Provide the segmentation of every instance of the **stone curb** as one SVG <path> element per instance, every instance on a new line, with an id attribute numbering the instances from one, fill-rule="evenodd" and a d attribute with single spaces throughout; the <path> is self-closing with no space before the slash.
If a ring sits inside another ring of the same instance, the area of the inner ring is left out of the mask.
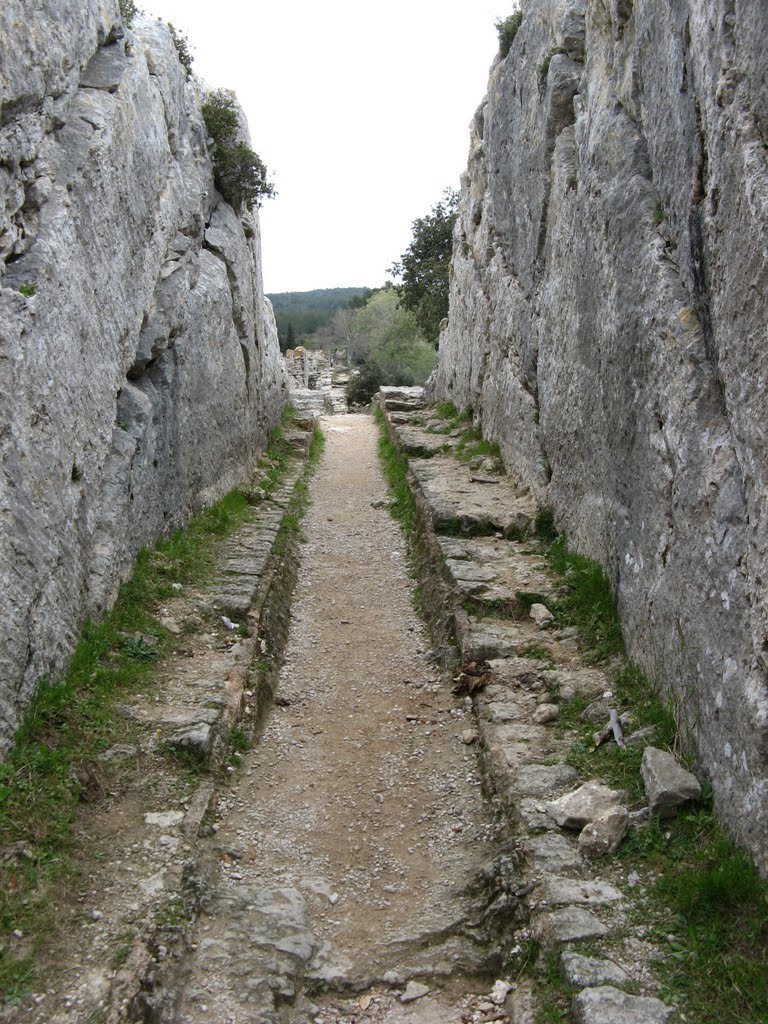
<path id="1" fill-rule="evenodd" d="M 274 637 L 273 618 L 282 616 L 282 606 L 288 606 L 296 574 L 285 570 L 283 559 L 276 556 L 275 545 L 283 515 L 291 509 L 298 483 L 306 477 L 312 422 L 307 429 L 287 433 L 294 452 L 285 476 L 275 493 L 258 507 L 254 519 L 231 536 L 226 544 L 224 557 L 230 560 L 248 556 L 255 535 L 264 541 L 262 556 L 256 563 L 251 559 L 247 570 L 242 575 L 246 582 L 247 602 L 240 606 L 241 620 L 248 623 L 251 634 L 240 643 L 240 659 L 227 673 L 223 680 L 212 680 L 210 688 L 202 687 L 197 699 L 201 709 L 214 694 L 222 698 L 216 708 L 216 715 L 199 722 L 209 728 L 209 743 L 205 757 L 212 769 L 221 768 L 226 758 L 231 731 L 243 716 L 247 691 L 253 689 L 255 712 L 250 720 L 255 729 L 273 694 L 274 680 L 253 665 L 263 651 L 267 636 Z M 158 966 L 152 950 L 157 946 L 161 927 L 149 918 L 133 940 L 127 960 L 112 978 L 106 1019 L 108 1024 L 123 1024 L 128 1021 L 147 1018 L 146 994 L 152 990 L 152 980 Z M 192 844 L 200 835 L 217 799 L 217 788 L 214 778 L 204 778 L 200 783 L 177 829 Z M 179 894 L 192 914 L 198 911 L 194 882 L 190 884 L 186 871 L 174 878 L 175 887 L 169 887 L 169 895 Z M 227 596 L 222 600 L 214 598 L 213 605 L 218 612 L 233 611 Z M 275 646 L 268 654 L 276 677 L 281 650 Z M 224 580 L 220 571 L 206 588 L 215 593 Z M 190 725 L 194 725 L 194 709 L 188 717 Z"/>
<path id="2" fill-rule="evenodd" d="M 574 832 L 559 829 L 547 803 L 574 790 L 580 778 L 565 762 L 569 743 L 547 726 L 559 709 L 546 703 L 549 688 L 568 684 L 573 691 L 596 697 L 609 685 L 606 675 L 581 663 L 575 636 L 552 629 L 536 598 L 552 593 L 558 585 L 525 554 L 525 546 L 505 537 L 509 532 L 491 505 L 484 525 L 482 508 L 489 490 L 485 482 L 473 483 L 467 468 L 453 510 L 447 507 L 452 498 L 434 484 L 434 476 L 419 470 L 409 466 L 408 479 L 417 507 L 422 542 L 436 558 L 436 569 L 461 664 L 489 662 L 491 683 L 471 694 L 476 718 L 481 766 L 511 824 L 526 865 L 521 888 L 530 913 L 530 926 L 519 937 L 534 936 L 546 947 L 572 957 L 580 941 L 610 938 L 620 920 L 624 895 L 581 851 Z M 590 960 L 591 974 L 572 981 L 579 988 L 574 998 L 574 1014 L 586 1024 L 607 1020 L 620 1001 L 636 1024 L 671 1020 L 675 1011 L 654 997 L 634 997 L 602 983 L 601 977 L 626 978 L 626 984 L 650 983 L 613 964 L 608 953 L 605 959 Z M 404 453 L 420 449 L 419 433 L 431 436 L 418 421 L 428 414 L 423 398 L 413 389 L 382 388 L 379 400 L 391 441 Z M 516 512 L 532 523 L 537 513 L 530 498 L 516 497 Z M 497 619 L 481 613 L 512 592 L 517 600 L 504 605 L 505 614 Z M 540 654 L 545 651 L 556 667 L 542 671 Z M 529 603 L 538 605 L 538 623 L 523 611 Z M 473 508 L 474 521 L 461 515 L 467 506 Z M 439 531 L 451 523 L 451 540 Z M 407 425 L 407 445 L 400 444 L 400 435 Z M 429 462 L 439 468 L 436 455 Z M 505 493 L 516 493 L 510 483 Z"/>

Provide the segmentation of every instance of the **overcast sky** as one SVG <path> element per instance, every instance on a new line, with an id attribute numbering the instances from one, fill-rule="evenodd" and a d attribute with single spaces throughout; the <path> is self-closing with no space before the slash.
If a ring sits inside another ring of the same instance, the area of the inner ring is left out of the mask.
<path id="1" fill-rule="evenodd" d="M 265 202 L 261 212 L 265 288 L 268 292 L 383 284 L 388 266 L 399 257 L 410 241 L 412 220 L 428 212 L 447 186 L 457 187 L 466 163 L 471 117 L 484 96 L 489 69 L 498 45 L 494 19 L 507 16 L 516 6 L 514 0 L 388 0 L 383 4 L 361 0 L 276 0 L 249 4 L 232 0 L 138 0 L 148 13 L 170 21 L 190 40 L 195 70 L 210 86 L 234 89 L 248 117 L 253 147 L 267 164 L 279 195 Z"/>

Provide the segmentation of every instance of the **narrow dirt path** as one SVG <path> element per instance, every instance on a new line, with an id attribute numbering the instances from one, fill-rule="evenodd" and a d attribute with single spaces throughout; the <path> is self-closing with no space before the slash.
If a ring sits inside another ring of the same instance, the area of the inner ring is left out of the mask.
<path id="1" fill-rule="evenodd" d="M 248 755 L 240 777 L 221 800 L 201 875 L 206 892 L 191 955 L 178 983 L 182 992 L 172 1019 L 186 1024 L 318 1021 L 441 1022 L 508 1018 L 481 1016 L 497 1008 L 473 993 L 489 992 L 498 951 L 485 944 L 476 922 L 485 908 L 471 886 L 481 867 L 492 858 L 498 835 L 481 793 L 475 752 L 460 737 L 471 725 L 469 707 L 453 695 L 429 657 L 429 640 L 412 604 L 413 590 L 400 531 L 385 509 L 386 489 L 376 451 L 377 432 L 370 416 L 348 415 L 323 421 L 327 449 L 312 484 L 289 642 L 275 705 L 258 745 Z"/>

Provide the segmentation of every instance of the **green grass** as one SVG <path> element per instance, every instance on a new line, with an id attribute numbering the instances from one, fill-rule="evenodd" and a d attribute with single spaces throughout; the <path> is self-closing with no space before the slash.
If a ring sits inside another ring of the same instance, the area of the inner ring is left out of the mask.
<path id="1" fill-rule="evenodd" d="M 407 481 L 408 459 L 400 453 L 386 433 L 386 423 L 383 412 L 377 407 L 374 414 L 381 433 L 378 442 L 379 453 L 390 492 L 394 500 L 390 507 L 391 515 L 398 520 L 407 538 L 413 538 L 416 521 L 416 503 Z"/>
<path id="2" fill-rule="evenodd" d="M 626 867 L 638 865 L 653 873 L 656 879 L 635 909 L 635 917 L 646 926 L 650 938 L 664 948 L 666 955 L 658 967 L 663 997 L 680 1005 L 688 1019 L 707 1024 L 757 1024 L 768 1019 L 768 883 L 760 879 L 747 853 L 737 848 L 724 833 L 713 812 L 709 791 L 698 805 L 683 809 L 674 821 L 652 823 L 629 836 L 616 855 Z"/>
<path id="3" fill-rule="evenodd" d="M 458 420 L 461 415 L 459 411 L 453 402 L 448 401 L 434 404 L 434 411 L 441 419 L 448 420 Z"/>
<path id="4" fill-rule="evenodd" d="M 551 543 L 557 539 L 557 531 L 555 525 L 553 510 L 549 507 L 543 505 L 538 511 L 535 519 L 534 530 L 537 537 L 541 540 L 547 543 Z"/>
<path id="5" fill-rule="evenodd" d="M 561 535 L 550 546 L 546 555 L 547 562 L 552 570 L 562 577 L 568 589 L 568 595 L 554 603 L 551 609 L 560 626 L 576 626 L 579 631 L 582 653 L 588 662 L 597 663 L 625 652 L 620 624 L 609 582 L 601 565 L 588 558 L 568 550 L 565 535 Z"/>
<path id="6" fill-rule="evenodd" d="M 559 731 L 576 729 L 577 734 L 571 745 L 567 760 L 584 778 L 598 778 L 615 788 L 626 789 L 630 801 L 643 801 L 644 789 L 640 769 L 644 747 L 630 744 L 625 751 L 612 742 L 606 743 L 595 749 L 593 735 L 604 723 L 582 723 L 579 716 L 590 700 L 577 698 L 572 704 L 562 706 L 556 727 Z M 613 670 L 611 688 L 614 694 L 613 704 L 621 711 L 630 710 L 633 721 L 631 731 L 648 726 L 654 726 L 653 745 L 663 749 L 674 749 L 676 741 L 676 725 L 673 715 L 647 677 L 635 663 L 624 660 Z"/>
<path id="7" fill-rule="evenodd" d="M 486 458 L 486 457 L 499 459 L 501 455 L 499 444 L 485 440 L 480 427 L 468 427 L 462 434 L 453 452 L 456 458 L 463 462 L 467 462 L 476 457 Z"/>

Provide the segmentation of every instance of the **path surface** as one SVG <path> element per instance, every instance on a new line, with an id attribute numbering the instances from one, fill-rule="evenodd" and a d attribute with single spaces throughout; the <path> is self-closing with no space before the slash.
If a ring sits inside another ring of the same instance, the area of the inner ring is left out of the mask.
<path id="1" fill-rule="evenodd" d="M 429 639 L 412 605 L 413 589 L 400 530 L 385 509 L 386 487 L 377 458 L 377 431 L 369 416 L 352 415 L 325 420 L 326 450 L 312 484 L 289 642 L 275 706 L 257 746 L 248 756 L 239 781 L 222 799 L 208 851 L 208 891 L 183 985 L 184 998 L 174 1019 L 185 1024 L 272 1021 L 435 1021 L 479 1020 L 494 1007 L 470 994 L 489 991 L 488 949 L 478 942 L 472 921 L 483 911 L 466 893 L 481 866 L 493 857 L 495 829 L 481 795 L 475 749 L 462 743 L 461 733 L 472 725 L 469 708 L 451 693 L 429 657 Z M 431 991 L 411 1004 L 398 998 L 412 979 L 420 979 Z"/>

